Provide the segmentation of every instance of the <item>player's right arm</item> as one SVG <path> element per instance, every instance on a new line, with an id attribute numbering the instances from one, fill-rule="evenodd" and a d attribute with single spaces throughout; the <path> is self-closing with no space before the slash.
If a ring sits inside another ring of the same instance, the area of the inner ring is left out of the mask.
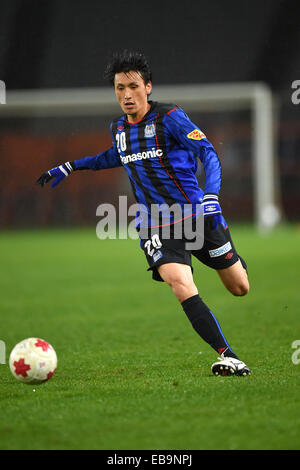
<path id="1" fill-rule="evenodd" d="M 76 160 L 70 162 L 66 162 L 58 166 L 51 169 L 44 173 L 37 179 L 36 183 L 42 187 L 47 183 L 53 179 L 51 186 L 54 187 L 56 186 L 70 174 L 71 172 L 79 170 L 92 170 L 94 171 L 122 166 L 117 148 L 114 141 L 112 147 L 94 156 L 89 156 Z"/>

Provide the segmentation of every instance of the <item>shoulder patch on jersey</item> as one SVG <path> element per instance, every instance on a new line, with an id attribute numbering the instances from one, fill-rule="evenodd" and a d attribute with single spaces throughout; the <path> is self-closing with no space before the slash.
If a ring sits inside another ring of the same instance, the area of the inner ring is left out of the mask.
<path id="1" fill-rule="evenodd" d="M 197 140 L 202 140 L 200 139 L 206 138 L 205 134 L 201 131 L 197 129 L 195 129 L 186 136 L 190 139 Z"/>

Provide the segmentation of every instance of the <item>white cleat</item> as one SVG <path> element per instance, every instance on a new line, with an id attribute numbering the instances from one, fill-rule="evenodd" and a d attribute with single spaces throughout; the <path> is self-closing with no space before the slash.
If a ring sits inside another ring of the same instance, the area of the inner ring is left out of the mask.
<path id="1" fill-rule="evenodd" d="M 219 362 L 212 364 L 211 369 L 213 374 L 217 376 L 230 376 L 234 375 L 239 376 L 246 376 L 251 374 L 250 370 L 248 366 L 243 362 L 238 359 L 230 357 L 226 357 L 222 356 L 218 358 Z"/>

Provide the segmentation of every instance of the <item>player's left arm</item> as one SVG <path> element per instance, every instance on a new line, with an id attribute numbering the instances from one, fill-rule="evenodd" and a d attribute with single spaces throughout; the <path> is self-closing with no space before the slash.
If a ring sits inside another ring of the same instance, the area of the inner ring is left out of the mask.
<path id="1" fill-rule="evenodd" d="M 203 202 L 204 215 L 209 215 L 221 213 L 221 209 L 218 200 L 219 193 L 221 186 L 221 166 L 219 158 L 216 151 L 213 146 L 202 131 L 192 122 L 182 109 L 176 108 L 165 116 L 164 123 L 168 131 L 178 143 L 198 156 L 203 166 L 205 174 L 205 184 Z"/>

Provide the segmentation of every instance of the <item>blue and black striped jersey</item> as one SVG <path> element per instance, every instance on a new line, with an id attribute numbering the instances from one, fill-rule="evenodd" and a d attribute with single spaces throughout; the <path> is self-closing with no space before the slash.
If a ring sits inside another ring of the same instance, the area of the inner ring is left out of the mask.
<path id="1" fill-rule="evenodd" d="M 150 217 L 152 205 L 168 205 L 179 204 L 183 209 L 184 217 L 189 213 L 194 215 L 196 206 L 201 203 L 204 194 L 218 194 L 221 186 L 221 165 L 217 154 L 214 148 L 200 129 L 193 123 L 182 109 L 176 105 L 154 102 L 150 101 L 150 110 L 140 121 L 133 123 L 128 122 L 126 114 L 113 121 L 110 126 L 113 142 L 112 147 L 98 155 L 83 158 L 74 162 L 76 169 L 88 168 L 93 170 L 97 170 L 123 166 L 127 172 L 136 201 L 148 215 L 147 225 L 151 226 L 153 222 Z M 200 187 L 196 176 L 197 166 L 197 157 L 201 160 L 205 174 L 205 185 L 204 192 Z"/>

